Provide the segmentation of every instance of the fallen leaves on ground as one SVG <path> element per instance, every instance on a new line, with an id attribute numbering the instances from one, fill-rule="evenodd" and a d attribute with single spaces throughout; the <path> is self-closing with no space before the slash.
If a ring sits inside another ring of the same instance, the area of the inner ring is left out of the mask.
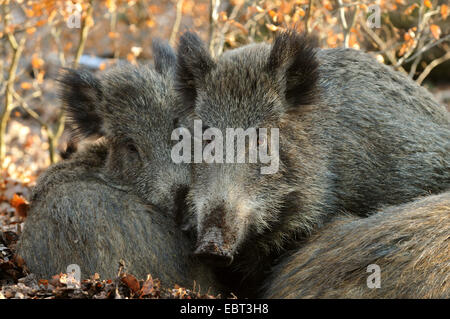
<path id="1" fill-rule="evenodd" d="M 101 279 L 99 275 L 95 274 L 88 279 L 77 282 L 71 275 L 62 273 L 54 276 L 50 280 L 38 278 L 28 270 L 23 259 L 15 254 L 15 248 L 20 235 L 15 231 L 7 231 L 0 231 L 0 299 L 56 299 L 60 298 L 81 299 L 122 299 L 126 298 L 141 299 L 195 299 L 202 298 L 213 299 L 218 297 L 192 290 L 176 286 L 172 289 L 162 287 L 160 281 L 149 274 L 145 280 L 139 279 L 134 276 L 123 271 L 120 264 L 117 277 L 112 279 Z M 26 200 L 15 194 L 11 204 L 15 208 L 28 204 Z M 2 229 L 6 229 L 10 226 L 4 220 Z M 20 231 L 21 227 L 11 228 Z"/>
<path id="2" fill-rule="evenodd" d="M 95 274 L 89 278 L 79 282 L 69 274 L 62 273 L 54 276 L 50 280 L 37 278 L 34 274 L 29 272 L 21 258 L 14 255 L 15 246 L 19 237 L 16 233 L 9 231 L 1 233 L 0 240 L 0 299 L 59 299 L 63 298 L 78 299 L 200 299 L 214 299 L 219 297 L 176 286 L 172 289 L 162 287 L 160 281 L 149 275 L 144 280 L 136 278 L 134 275 L 123 272 L 120 267 L 117 277 L 112 279 L 101 279 L 99 275 Z"/>

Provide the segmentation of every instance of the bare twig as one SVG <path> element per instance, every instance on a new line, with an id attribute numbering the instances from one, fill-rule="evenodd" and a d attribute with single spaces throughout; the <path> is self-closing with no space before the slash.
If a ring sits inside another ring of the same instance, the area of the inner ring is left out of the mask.
<path id="1" fill-rule="evenodd" d="M 18 43 L 12 32 L 8 32 L 8 26 L 11 19 L 9 8 L 9 0 L 6 0 L 3 5 L 3 14 L 4 28 L 7 32 L 8 42 L 12 50 L 13 54 L 11 63 L 9 67 L 8 74 L 5 91 L 5 104 L 0 114 L 0 161 L 3 165 L 6 153 L 5 139 L 6 131 L 6 127 L 9 120 L 13 104 L 13 99 L 14 83 L 16 78 L 16 74 L 18 63 L 24 48 L 26 38 L 22 37 Z"/>
<path id="2" fill-rule="evenodd" d="M 411 79 L 415 77 L 414 76 L 416 72 L 418 66 L 421 60 L 421 56 L 418 56 L 414 61 L 412 64 L 408 75 Z"/>
<path id="3" fill-rule="evenodd" d="M 50 126 L 42 120 L 39 114 L 29 107 L 29 106 L 26 101 L 25 101 L 16 93 L 14 94 L 15 98 L 19 101 L 20 105 L 32 118 L 36 120 L 45 131 L 47 133 L 47 137 L 49 141 L 49 155 L 51 163 L 55 163 L 55 137 L 52 130 Z"/>
<path id="4" fill-rule="evenodd" d="M 220 32 L 220 40 L 215 49 L 215 56 L 216 56 L 220 55 L 223 51 L 224 46 L 225 42 L 225 36 L 229 29 L 230 25 L 229 21 L 233 21 L 237 16 L 242 6 L 243 5 L 235 5 L 233 9 L 227 22 L 223 27 Z"/>
<path id="5" fill-rule="evenodd" d="M 176 16 L 172 30 L 169 41 L 169 43 L 171 46 L 175 46 L 176 38 L 180 27 L 182 16 L 182 11 L 184 0 L 177 0 L 176 7 Z"/>
<path id="6" fill-rule="evenodd" d="M 114 35 L 111 40 L 112 42 L 113 52 L 113 56 L 115 59 L 118 58 L 119 53 L 117 43 L 117 39 L 115 35 L 117 28 L 117 10 L 115 0 L 111 7 L 109 7 L 110 11 L 110 30 Z"/>
<path id="7" fill-rule="evenodd" d="M 344 47 L 348 48 L 349 46 L 350 34 L 351 30 L 354 26 L 356 21 L 356 18 L 359 12 L 359 6 L 356 6 L 351 15 L 350 21 L 348 22 L 345 15 L 345 8 L 342 0 L 337 0 L 337 1 L 339 8 L 339 16 L 343 30 L 344 36 Z"/>
<path id="8" fill-rule="evenodd" d="M 397 65 L 397 59 L 395 55 L 395 51 L 394 53 L 383 40 L 370 28 L 368 27 L 364 21 L 361 22 L 360 25 L 362 28 L 371 38 L 379 48 L 386 56 L 392 65 Z M 405 74 L 407 74 L 406 70 L 401 66 L 398 66 L 395 68 Z"/>
<path id="9" fill-rule="evenodd" d="M 49 148 L 50 162 L 53 163 L 56 161 L 56 155 L 55 153 L 59 139 L 64 131 L 66 115 L 64 110 L 61 109 L 56 123 L 56 128 L 53 130 L 47 126 L 47 130 L 49 142 Z M 79 64 L 79 61 L 83 53 L 87 38 L 90 27 L 90 19 L 92 19 L 93 11 L 93 4 L 92 0 L 89 3 L 86 13 L 81 26 L 80 37 L 75 56 L 73 63 L 73 67 L 77 68 Z"/>
<path id="10" fill-rule="evenodd" d="M 58 58 L 61 65 L 62 66 L 64 67 L 65 65 L 65 57 L 63 48 L 61 42 L 60 38 L 61 32 L 61 28 L 58 27 L 57 24 L 53 24 L 51 27 L 51 31 L 50 32 L 58 48 Z"/>
<path id="11" fill-rule="evenodd" d="M 48 124 L 43 121 L 38 113 L 32 109 L 30 107 L 26 101 L 16 92 L 14 90 L 13 94 L 15 99 L 19 102 L 19 106 L 23 108 L 26 112 L 28 114 L 39 123 L 41 127 L 48 131 Z"/>
<path id="12" fill-rule="evenodd" d="M 76 68 L 78 67 L 79 61 L 84 50 L 85 45 L 90 27 L 89 22 L 92 18 L 93 11 L 93 7 L 92 0 L 89 3 L 86 13 L 86 15 L 82 22 L 80 34 L 80 39 L 77 48 L 74 61 L 73 63 L 73 67 Z"/>
<path id="13" fill-rule="evenodd" d="M 305 15 L 304 24 L 304 29 L 306 33 L 308 33 L 310 32 L 309 25 L 309 21 L 311 17 L 311 13 L 312 7 L 314 3 L 314 0 L 309 0 L 308 5 L 308 7 Z"/>
<path id="14" fill-rule="evenodd" d="M 408 51 L 400 58 L 395 66 L 396 67 L 400 66 L 407 62 L 408 59 L 414 51 L 418 50 L 421 51 L 419 44 L 424 42 L 420 41 L 424 35 L 424 31 L 427 24 L 428 24 L 429 20 L 431 17 L 439 12 L 438 10 L 428 12 L 424 13 L 425 11 L 423 1 L 419 10 L 419 16 L 417 30 L 417 34 L 415 38 L 414 45 L 410 47 Z M 413 58 L 408 61 L 415 59 Z"/>
<path id="15" fill-rule="evenodd" d="M 209 50 L 213 58 L 216 54 L 217 30 L 218 26 L 218 22 L 219 12 L 218 12 L 220 4 L 220 0 L 210 0 L 210 10 L 209 41 Z"/>
<path id="16" fill-rule="evenodd" d="M 432 48 L 448 40 L 450 40 L 450 34 L 446 36 L 441 38 L 438 40 L 433 41 L 429 43 L 423 47 L 417 52 L 404 61 L 404 63 L 406 63 L 420 56 L 427 51 Z"/>
<path id="17" fill-rule="evenodd" d="M 411 79 L 414 78 L 415 72 L 416 74 L 417 67 L 421 61 L 422 55 L 420 54 L 421 55 L 417 55 L 417 56 L 412 64 L 408 75 Z M 420 48 L 424 47 L 425 37 L 421 37 L 421 39 L 419 39 L 420 43 L 418 45 L 419 49 Z"/>
<path id="18" fill-rule="evenodd" d="M 346 29 L 348 28 L 346 19 L 345 15 L 345 11 L 344 9 L 342 0 L 337 0 L 337 2 L 339 9 L 338 8 L 339 13 L 339 17 L 342 25 L 344 29 Z"/>
<path id="19" fill-rule="evenodd" d="M 450 60 L 450 51 L 447 51 L 446 54 L 437 59 L 436 59 L 429 63 L 416 80 L 417 84 L 421 84 L 433 69 L 440 64 L 448 60 Z"/>

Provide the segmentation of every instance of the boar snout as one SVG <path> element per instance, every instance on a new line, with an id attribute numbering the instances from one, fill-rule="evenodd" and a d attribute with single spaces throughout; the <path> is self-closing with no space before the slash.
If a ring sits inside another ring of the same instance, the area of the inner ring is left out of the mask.
<path id="1" fill-rule="evenodd" d="M 233 262 L 234 248 L 236 245 L 236 231 L 235 227 L 228 227 L 230 226 L 227 221 L 227 211 L 224 204 L 222 204 L 209 211 L 209 214 L 201 221 L 197 241 L 197 247 L 195 254 L 203 259 L 207 262 L 213 263 L 217 266 L 227 266 Z"/>
<path id="2" fill-rule="evenodd" d="M 231 264 L 233 260 L 233 257 L 230 250 L 228 245 L 225 243 L 220 229 L 212 226 L 207 232 L 197 243 L 197 248 L 194 253 L 198 257 L 208 263 L 212 264 L 216 266 L 227 266 Z"/>

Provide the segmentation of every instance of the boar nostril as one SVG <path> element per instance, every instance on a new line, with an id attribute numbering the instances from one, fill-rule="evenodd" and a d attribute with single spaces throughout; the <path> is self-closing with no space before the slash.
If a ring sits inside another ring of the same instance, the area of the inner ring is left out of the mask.
<path id="1" fill-rule="evenodd" d="M 222 267 L 228 266 L 232 263 L 233 259 L 234 258 L 230 255 L 223 255 L 205 254 L 199 253 L 201 254 L 196 254 L 197 257 L 206 263 L 213 266 Z"/>
<path id="2" fill-rule="evenodd" d="M 200 259 L 206 263 L 210 264 L 210 265 L 222 267 L 228 266 L 232 263 L 233 259 L 233 255 L 232 257 L 231 254 L 218 254 L 207 252 L 197 252 L 197 250 L 194 254 Z"/>
<path id="3" fill-rule="evenodd" d="M 195 256 L 207 263 L 216 266 L 227 266 L 231 264 L 233 260 L 233 256 L 229 251 L 225 250 L 216 243 L 214 242 L 208 242 L 210 243 L 203 244 L 198 246 L 194 253 Z"/>

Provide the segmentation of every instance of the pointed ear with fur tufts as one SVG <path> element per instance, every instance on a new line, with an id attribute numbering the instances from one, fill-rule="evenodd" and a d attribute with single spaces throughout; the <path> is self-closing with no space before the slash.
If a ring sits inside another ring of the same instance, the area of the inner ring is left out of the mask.
<path id="1" fill-rule="evenodd" d="M 170 70 L 175 70 L 176 64 L 176 54 L 172 48 L 167 42 L 162 40 L 158 38 L 154 38 L 152 42 L 152 48 L 155 68 L 158 73 L 163 74 L 167 74 Z"/>
<path id="2" fill-rule="evenodd" d="M 68 69 L 67 68 L 62 70 L 61 74 L 58 80 L 60 84 L 60 97 L 68 116 L 68 121 L 71 125 L 72 129 L 73 139 L 79 139 L 94 136 L 101 136 L 102 119 L 100 115 L 99 109 L 101 105 L 103 97 L 102 89 L 100 81 L 94 75 L 87 71 Z"/>
<path id="3" fill-rule="evenodd" d="M 195 33 L 187 32 L 181 36 L 179 43 L 177 57 L 176 88 L 182 97 L 183 104 L 193 107 L 196 100 L 198 84 L 201 83 L 208 72 L 215 67 L 215 63 L 203 42 Z"/>
<path id="4" fill-rule="evenodd" d="M 315 54 L 317 46 L 317 40 L 314 38 L 299 34 L 293 30 L 289 30 L 276 35 L 267 64 L 268 71 L 277 74 L 284 87 L 284 92 L 286 100 L 291 108 L 295 108 L 301 105 L 307 105 L 315 101 L 318 76 L 318 68 L 319 64 Z"/>

